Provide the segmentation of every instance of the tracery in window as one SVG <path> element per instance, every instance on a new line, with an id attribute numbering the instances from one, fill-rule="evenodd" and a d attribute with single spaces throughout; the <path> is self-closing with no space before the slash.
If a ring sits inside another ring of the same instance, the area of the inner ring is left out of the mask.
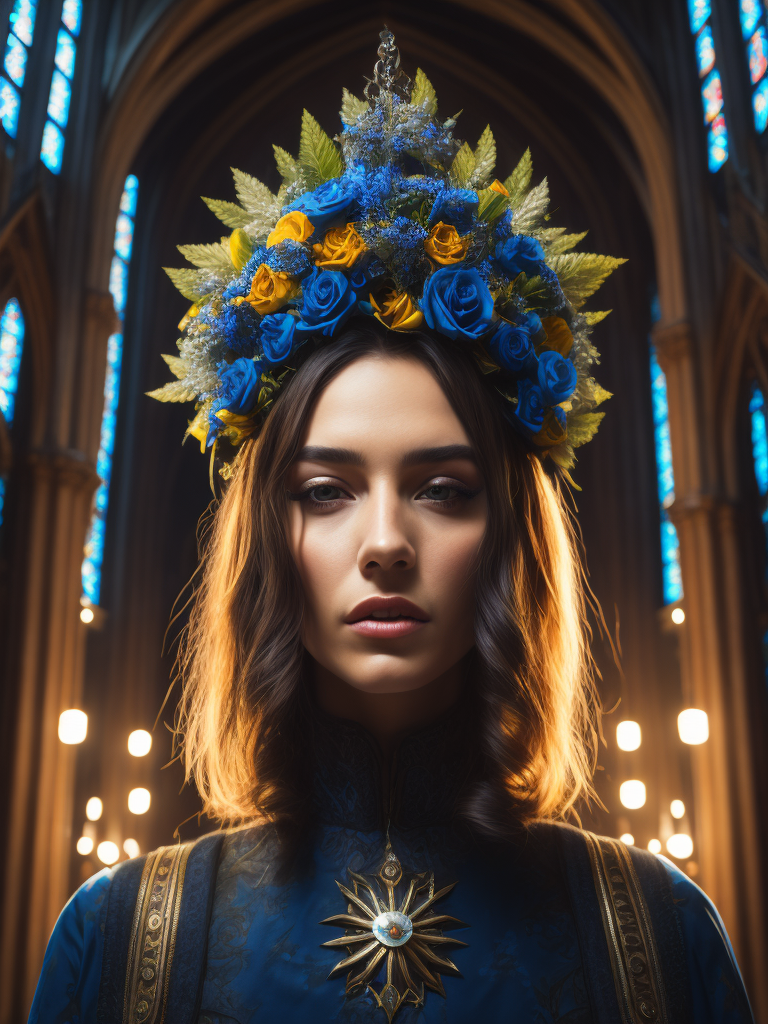
<path id="1" fill-rule="evenodd" d="M 0 120 L 5 131 L 11 138 L 15 138 L 17 133 L 21 96 L 26 74 L 29 51 L 32 45 L 37 11 L 37 0 L 15 0 L 9 19 L 8 32 L 0 77 Z"/>
<path id="2" fill-rule="evenodd" d="M 711 21 L 711 0 L 688 0 L 690 30 L 694 36 L 694 41 L 698 72 L 701 83 L 701 92 L 704 121 L 707 128 L 708 165 L 711 172 L 716 172 L 728 159 L 728 134 L 723 107 L 722 83 L 716 60 L 716 53 Z"/>
<path id="3" fill-rule="evenodd" d="M 72 86 L 75 68 L 77 48 L 77 40 L 80 31 L 82 12 L 82 0 L 64 0 L 54 59 L 54 64 L 41 149 L 41 161 L 54 173 L 59 173 L 62 165 L 66 129 L 69 117 Z"/>
<path id="4" fill-rule="evenodd" d="M 123 343 L 122 329 L 109 337 L 108 341 L 104 399 L 97 467 L 100 483 L 94 499 L 94 505 L 85 545 L 85 556 L 81 568 L 82 588 L 81 604 L 86 605 L 99 605 L 107 515 L 118 407 Z M 114 250 L 110 272 L 110 291 L 120 320 L 124 320 L 129 262 L 131 256 L 138 189 L 138 180 L 135 175 L 128 175 L 121 198 L 114 239 Z"/>

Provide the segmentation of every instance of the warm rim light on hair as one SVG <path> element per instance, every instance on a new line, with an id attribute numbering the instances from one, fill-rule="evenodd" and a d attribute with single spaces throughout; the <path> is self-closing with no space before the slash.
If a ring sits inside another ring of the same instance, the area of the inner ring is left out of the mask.
<path id="1" fill-rule="evenodd" d="M 78 853 L 84 856 L 88 855 L 93 851 L 94 843 L 93 839 L 91 837 L 83 835 L 78 838 L 76 845 L 76 849 Z"/>
<path id="2" fill-rule="evenodd" d="M 634 845 L 635 841 L 634 836 L 630 833 L 625 833 L 620 836 L 620 841 L 627 845 Z"/>
<path id="3" fill-rule="evenodd" d="M 101 818 L 103 811 L 103 804 L 100 798 L 94 796 L 88 799 L 85 810 L 86 816 L 90 821 L 96 821 Z"/>
<path id="4" fill-rule="evenodd" d="M 680 819 L 684 817 L 685 813 L 685 806 L 684 801 L 677 799 L 671 801 L 670 808 L 670 812 L 673 818 Z"/>
<path id="5" fill-rule="evenodd" d="M 113 864 L 120 858 L 120 852 L 118 847 L 114 842 L 108 841 L 99 842 L 96 853 L 98 857 L 104 864 L 109 865 Z"/>
<path id="6" fill-rule="evenodd" d="M 685 743 L 691 745 L 698 745 L 707 741 L 709 734 L 708 716 L 706 712 L 700 709 L 691 708 L 681 711 L 678 717 L 678 729 L 681 740 Z"/>
<path id="7" fill-rule="evenodd" d="M 62 712 L 59 717 L 58 730 L 58 737 L 61 742 L 68 745 L 81 744 L 86 738 L 88 721 L 87 715 L 82 711 L 77 709 L 69 709 Z"/>
<path id="8" fill-rule="evenodd" d="M 685 833 L 678 833 L 669 837 L 666 843 L 666 848 L 669 853 L 677 859 L 686 860 L 690 858 L 693 852 L 693 842 L 691 837 Z"/>
<path id="9" fill-rule="evenodd" d="M 649 841 L 647 848 L 650 852 L 655 854 L 659 854 L 662 850 L 662 844 L 658 839 L 654 838 Z"/>
<path id="10" fill-rule="evenodd" d="M 151 800 L 151 793 L 145 788 L 139 787 L 130 791 L 128 798 L 128 808 L 131 813 L 139 815 L 147 812 L 150 806 Z"/>
<path id="11" fill-rule="evenodd" d="M 628 720 L 617 723 L 616 732 L 617 744 L 620 749 L 624 751 L 632 751 L 638 749 L 641 744 L 641 727 L 636 721 Z"/>
<path id="12" fill-rule="evenodd" d="M 147 755 L 151 749 L 152 743 L 152 736 L 148 731 L 141 729 L 130 732 L 128 739 L 128 750 L 131 755 L 137 757 L 141 757 Z"/>
<path id="13" fill-rule="evenodd" d="M 629 809 L 638 809 L 644 806 L 646 799 L 646 788 L 644 783 L 639 780 L 627 780 L 620 785 L 620 800 L 623 806 Z"/>

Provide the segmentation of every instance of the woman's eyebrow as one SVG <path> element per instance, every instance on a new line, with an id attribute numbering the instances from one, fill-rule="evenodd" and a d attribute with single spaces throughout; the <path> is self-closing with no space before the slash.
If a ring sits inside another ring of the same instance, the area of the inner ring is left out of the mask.
<path id="1" fill-rule="evenodd" d="M 453 444 L 444 446 L 415 449 L 407 453 L 402 460 L 404 466 L 409 466 L 460 459 L 476 462 L 475 454 L 471 446 L 460 444 Z"/>
<path id="2" fill-rule="evenodd" d="M 419 448 L 407 452 L 401 460 L 404 467 L 460 459 L 476 462 L 474 451 L 469 445 L 453 444 L 443 446 Z M 346 465 L 362 466 L 365 462 L 363 454 L 352 449 L 311 445 L 302 448 L 296 457 L 296 461 L 322 462 Z"/>
<path id="3" fill-rule="evenodd" d="M 364 464 L 364 459 L 362 454 L 351 449 L 321 446 L 304 446 L 297 455 L 296 461 L 307 461 L 354 465 L 360 466 Z"/>

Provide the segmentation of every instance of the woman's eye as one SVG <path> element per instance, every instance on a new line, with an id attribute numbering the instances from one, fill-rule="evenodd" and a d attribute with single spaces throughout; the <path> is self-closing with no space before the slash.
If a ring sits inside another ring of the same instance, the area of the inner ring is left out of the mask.
<path id="1" fill-rule="evenodd" d="M 314 487 L 306 492 L 314 502 L 322 503 L 334 501 L 340 498 L 343 493 L 340 488 L 327 484 L 322 484 Z"/>
<path id="2" fill-rule="evenodd" d="M 423 493 L 428 499 L 440 502 L 449 500 L 453 498 L 459 493 L 457 489 L 449 487 L 446 485 L 439 485 L 435 484 L 427 488 Z"/>

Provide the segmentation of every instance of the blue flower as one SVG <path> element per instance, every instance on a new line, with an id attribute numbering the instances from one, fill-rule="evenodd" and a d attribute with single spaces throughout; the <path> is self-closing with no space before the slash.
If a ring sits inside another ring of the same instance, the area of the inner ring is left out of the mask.
<path id="1" fill-rule="evenodd" d="M 297 321 L 296 317 L 287 313 L 277 313 L 264 316 L 261 326 L 261 340 L 265 362 L 269 365 L 277 365 L 284 362 L 290 354 L 293 344 Z"/>
<path id="2" fill-rule="evenodd" d="M 237 415 L 246 415 L 255 407 L 261 385 L 260 381 L 262 369 L 261 362 L 246 358 L 239 358 L 230 364 L 220 364 L 218 369 L 220 385 L 219 393 L 214 403 L 215 411 L 225 409 Z"/>
<path id="3" fill-rule="evenodd" d="M 311 222 L 316 233 L 323 232 L 329 227 L 355 219 L 358 212 L 356 198 L 348 189 L 343 179 L 332 179 L 320 185 L 312 191 L 300 196 L 288 209 L 303 211 Z"/>
<path id="4" fill-rule="evenodd" d="M 538 382 L 546 405 L 555 405 L 568 399 L 574 391 L 577 381 L 577 372 L 571 360 L 554 351 L 549 350 L 540 353 L 538 369 Z"/>
<path id="5" fill-rule="evenodd" d="M 309 273 L 313 265 L 312 257 L 305 245 L 291 240 L 285 240 L 267 250 L 267 256 L 264 262 L 275 272 L 284 271 L 299 279 Z"/>
<path id="6" fill-rule="evenodd" d="M 487 343 L 489 351 L 503 369 L 516 376 L 536 376 L 537 359 L 531 337 L 537 332 L 530 329 L 532 325 L 528 323 L 514 324 L 501 320 Z"/>
<path id="7" fill-rule="evenodd" d="M 338 327 L 346 321 L 354 310 L 357 302 L 357 295 L 348 278 L 343 272 L 315 269 L 311 275 L 303 281 L 303 301 L 301 309 L 301 320 L 295 328 L 301 332 L 316 332 L 328 337 L 332 336 Z"/>
<path id="8" fill-rule="evenodd" d="M 533 237 L 522 235 L 514 235 L 497 243 L 495 250 L 495 259 L 512 279 L 522 272 L 529 278 L 542 274 L 546 267 L 544 250 L 539 242 Z"/>
<path id="9" fill-rule="evenodd" d="M 429 327 L 454 340 L 474 341 L 490 329 L 493 310 L 493 299 L 487 286 L 476 269 L 459 264 L 441 268 L 430 275 L 424 287 L 421 307 Z"/>
<path id="10" fill-rule="evenodd" d="M 256 353 L 260 317 L 247 302 L 234 306 L 226 303 L 222 307 L 217 317 L 207 316 L 203 320 L 224 338 L 227 348 L 233 353 L 243 356 L 252 356 Z"/>
<path id="11" fill-rule="evenodd" d="M 523 432 L 537 433 L 542 426 L 545 408 L 545 403 L 539 386 L 528 380 L 521 380 L 518 385 L 517 397 L 518 401 L 513 417 L 517 424 L 523 428 Z"/>
<path id="12" fill-rule="evenodd" d="M 478 205 L 477 193 L 471 190 L 461 189 L 446 189 L 437 196 L 432 207 L 428 223 L 430 229 L 440 221 L 455 226 L 460 235 L 467 234 L 472 228 L 477 213 Z"/>

